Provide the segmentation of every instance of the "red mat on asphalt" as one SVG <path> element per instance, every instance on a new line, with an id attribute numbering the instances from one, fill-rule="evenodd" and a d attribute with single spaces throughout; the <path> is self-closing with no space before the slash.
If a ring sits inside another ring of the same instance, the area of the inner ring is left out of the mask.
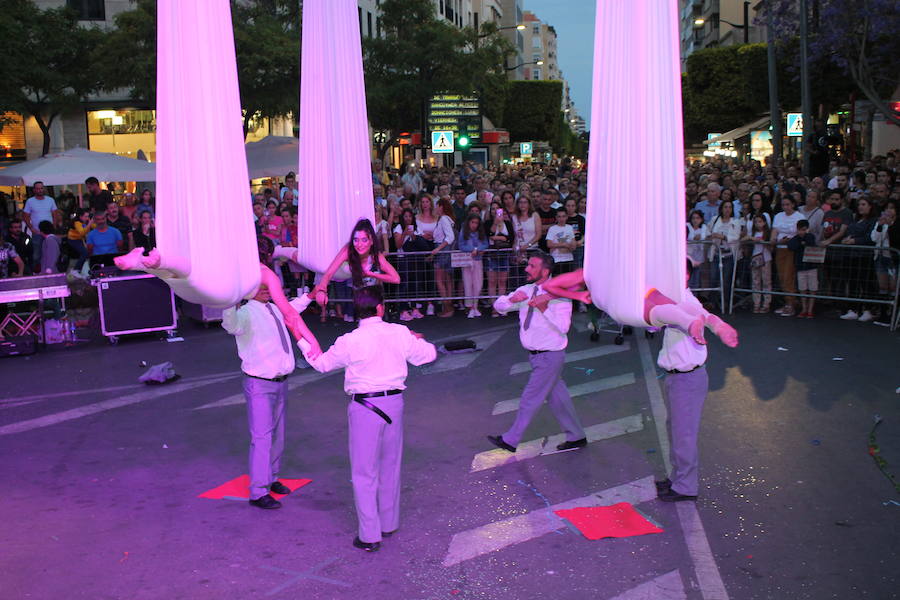
<path id="1" fill-rule="evenodd" d="M 249 476 L 244 474 L 229 481 L 219 486 L 202 493 L 197 497 L 212 499 L 222 499 L 225 497 L 232 497 L 249 499 Z M 278 480 L 293 492 L 311 482 L 311 479 L 293 479 L 279 478 Z M 273 493 L 269 493 L 273 498 L 278 499 L 284 497 L 284 495 Z"/>
<path id="2" fill-rule="evenodd" d="M 651 522 L 639 512 L 630 503 L 622 502 L 609 506 L 581 507 L 554 511 L 557 515 L 570 521 L 587 539 L 594 540 L 610 537 L 628 537 L 656 533 L 661 533 L 665 531 Z"/>

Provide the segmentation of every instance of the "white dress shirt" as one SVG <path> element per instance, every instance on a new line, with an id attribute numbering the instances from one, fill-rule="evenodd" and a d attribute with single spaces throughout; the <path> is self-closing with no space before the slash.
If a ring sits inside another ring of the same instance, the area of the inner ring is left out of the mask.
<path id="1" fill-rule="evenodd" d="M 305 358 L 315 370 L 323 373 L 345 367 L 344 391 L 348 394 L 366 393 L 405 389 L 405 382 L 408 372 L 407 364 L 420 365 L 436 360 L 436 350 L 433 344 L 416 337 L 403 325 L 384 322 L 381 317 L 374 316 L 362 319 L 355 330 L 339 337 L 328 350 L 315 359 Z M 308 345 L 300 344 L 305 356 Z"/>
<path id="2" fill-rule="evenodd" d="M 658 357 L 658 366 L 665 370 L 689 371 L 705 363 L 707 358 L 707 346 L 696 343 L 688 333 L 673 325 L 666 325 L 664 334 L 663 344 Z M 703 307 L 690 290 L 686 289 L 683 296 L 683 301 L 679 306 L 691 315 L 700 316 L 705 314 Z"/>
<path id="3" fill-rule="evenodd" d="M 518 288 L 511 294 L 499 297 L 494 304 L 494 309 L 503 315 L 513 310 L 519 310 L 520 332 L 520 340 L 524 348 L 531 350 L 556 351 L 565 349 L 567 345 L 567 332 L 571 324 L 572 306 L 571 300 L 563 298 L 556 298 L 550 301 L 544 313 L 537 309 L 533 310 L 529 328 L 525 330 L 525 323 L 529 310 L 528 302 L 531 298 L 542 294 L 543 290 L 540 286 L 530 283 Z M 514 303 L 510 301 L 510 297 L 514 295 L 520 291 L 526 294 L 525 301 Z"/>
<path id="4" fill-rule="evenodd" d="M 262 303 L 252 299 L 239 308 L 231 307 L 223 311 L 222 326 L 230 334 L 235 335 L 239 355 L 242 361 L 241 369 L 245 374 L 266 379 L 271 379 L 292 373 L 296 366 L 291 335 L 284 323 L 282 314 L 273 303 Z M 312 301 L 306 293 L 290 301 L 291 307 L 301 313 Z M 282 345 L 282 334 L 287 346 L 286 352 Z"/>

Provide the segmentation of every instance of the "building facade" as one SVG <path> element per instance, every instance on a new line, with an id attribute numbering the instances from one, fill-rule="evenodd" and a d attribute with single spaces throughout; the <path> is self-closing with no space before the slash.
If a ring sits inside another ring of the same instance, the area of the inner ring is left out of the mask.
<path id="1" fill-rule="evenodd" d="M 683 72 L 685 71 L 687 57 L 694 51 L 706 48 L 741 44 L 746 43 L 766 42 L 766 29 L 755 24 L 758 10 L 761 4 L 758 0 L 751 1 L 743 0 L 679 0 L 679 8 L 680 52 Z"/>

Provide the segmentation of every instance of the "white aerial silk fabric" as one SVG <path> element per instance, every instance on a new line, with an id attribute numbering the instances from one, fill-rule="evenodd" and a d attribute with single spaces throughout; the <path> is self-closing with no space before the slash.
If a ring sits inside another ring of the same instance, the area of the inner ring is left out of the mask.
<path id="1" fill-rule="evenodd" d="M 369 218 L 374 224 L 374 206 L 369 148 L 367 116 L 357 2 L 353 0 L 305 0 L 303 4 L 299 162 L 298 245 L 296 261 L 308 269 L 321 273 L 325 271 L 342 246 L 348 242 L 354 224 L 361 218 Z"/>
<path id="2" fill-rule="evenodd" d="M 258 287 L 260 279 L 258 253 L 250 203 L 230 5 L 228 0 L 158 0 L 157 33 L 157 246 L 165 264 L 178 264 L 189 269 L 187 278 L 163 278 L 177 295 L 189 301 L 219 308 L 233 305 Z"/>
<path id="3" fill-rule="evenodd" d="M 673 0 L 596 0 L 592 109 L 588 172 L 589 178 L 584 273 L 594 303 L 621 324 L 644 327 L 644 299 L 649 289 L 655 288 L 676 302 L 681 302 L 685 283 L 686 246 L 684 232 L 685 215 L 683 138 L 678 26 L 678 3 Z"/>

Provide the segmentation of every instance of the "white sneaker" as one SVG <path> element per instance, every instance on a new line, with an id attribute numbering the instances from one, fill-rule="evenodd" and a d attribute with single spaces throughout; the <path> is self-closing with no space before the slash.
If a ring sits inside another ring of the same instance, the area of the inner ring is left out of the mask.
<path id="1" fill-rule="evenodd" d="M 863 322 L 867 322 L 871 321 L 875 318 L 874 317 L 869 310 L 865 310 L 858 318 L 859 321 Z"/>
<path id="2" fill-rule="evenodd" d="M 473 308 L 468 311 L 467 318 L 472 319 L 476 317 L 476 312 Z"/>
<path id="3" fill-rule="evenodd" d="M 859 320 L 861 316 L 856 313 L 856 312 L 852 310 L 848 310 L 845 314 L 840 316 L 840 319 L 845 320 Z"/>
<path id="4" fill-rule="evenodd" d="M 402 311 L 400 315 L 400 320 L 403 321 L 409 321 L 413 320 L 413 317 L 409 311 Z"/>
<path id="5" fill-rule="evenodd" d="M 426 315 L 430 316 L 434 316 L 435 312 L 434 306 L 432 303 L 428 303 L 426 311 Z"/>
<path id="6" fill-rule="evenodd" d="M 424 316 L 420 311 L 418 308 L 416 308 L 412 310 L 411 314 L 412 318 L 417 319 L 425 318 L 424 317 Z"/>
<path id="7" fill-rule="evenodd" d="M 475 308 L 472 309 L 473 312 L 475 317 L 481 317 L 482 315 L 482 313 L 477 308 Z"/>

